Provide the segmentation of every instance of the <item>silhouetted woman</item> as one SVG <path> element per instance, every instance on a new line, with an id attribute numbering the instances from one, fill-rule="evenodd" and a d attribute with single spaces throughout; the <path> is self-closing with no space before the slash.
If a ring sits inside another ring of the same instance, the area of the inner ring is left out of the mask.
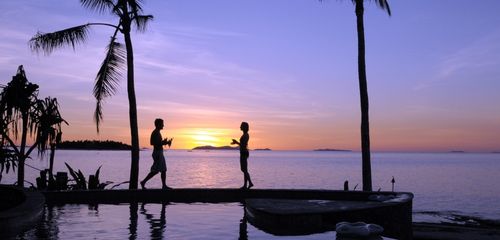
<path id="1" fill-rule="evenodd" d="M 252 181 L 251 180 L 250 175 L 248 172 L 248 165 L 247 160 L 249 156 L 248 146 L 249 138 L 249 133 L 248 135 L 249 128 L 249 124 L 246 122 L 242 122 L 240 128 L 243 132 L 243 134 L 240 138 L 240 139 L 239 143 L 236 139 L 232 139 L 232 140 L 231 144 L 235 144 L 239 145 L 240 151 L 240 168 L 241 170 L 244 174 L 244 185 L 240 188 L 247 188 L 247 181 L 248 183 L 248 189 L 252 187 L 253 185 Z"/>

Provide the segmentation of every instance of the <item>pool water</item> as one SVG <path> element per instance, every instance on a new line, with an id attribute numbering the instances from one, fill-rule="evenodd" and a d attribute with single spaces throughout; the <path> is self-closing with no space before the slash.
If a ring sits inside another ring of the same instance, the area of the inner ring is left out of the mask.
<path id="1" fill-rule="evenodd" d="M 192 204 L 164 204 L 152 203 L 140 204 L 121 204 L 117 205 L 105 204 L 94 205 L 70 204 L 55 206 L 46 206 L 43 213 L 42 219 L 36 227 L 18 236 L 17 239 L 143 239 L 335 239 L 336 232 L 331 231 L 303 236 L 277 236 L 269 234 L 258 229 L 248 222 L 245 216 L 243 204 L 237 203 L 213 204 L 202 203 Z"/>

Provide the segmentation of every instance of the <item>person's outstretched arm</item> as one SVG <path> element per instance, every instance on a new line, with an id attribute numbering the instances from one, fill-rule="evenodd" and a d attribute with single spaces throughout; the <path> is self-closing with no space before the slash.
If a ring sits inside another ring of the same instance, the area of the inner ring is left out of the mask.
<path id="1" fill-rule="evenodd" d="M 231 145 L 235 144 L 240 145 L 240 144 L 236 139 L 232 139 Z"/>

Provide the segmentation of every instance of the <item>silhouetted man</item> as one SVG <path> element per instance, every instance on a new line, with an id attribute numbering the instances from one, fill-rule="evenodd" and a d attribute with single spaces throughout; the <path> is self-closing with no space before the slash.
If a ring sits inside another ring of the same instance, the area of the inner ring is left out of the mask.
<path id="1" fill-rule="evenodd" d="M 163 152 L 163 145 L 168 145 L 170 148 L 173 138 L 169 139 L 167 138 L 163 139 L 161 135 L 160 131 L 164 126 L 164 121 L 158 118 L 154 120 L 155 128 L 151 135 L 150 140 L 150 144 L 154 147 L 153 150 L 152 157 L 154 162 L 151 167 L 150 172 L 145 179 L 140 182 L 142 189 L 146 189 L 145 185 L 147 181 L 153 177 L 159 172 L 161 173 L 162 189 L 172 189 L 166 185 L 166 173 L 167 169 L 165 159 Z"/>

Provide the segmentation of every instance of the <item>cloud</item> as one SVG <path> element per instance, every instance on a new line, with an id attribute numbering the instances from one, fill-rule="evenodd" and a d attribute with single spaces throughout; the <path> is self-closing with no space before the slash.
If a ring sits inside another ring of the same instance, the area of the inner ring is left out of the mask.
<path id="1" fill-rule="evenodd" d="M 184 38 L 196 39 L 201 40 L 211 40 L 221 38 L 225 38 L 232 37 L 236 38 L 247 37 L 248 35 L 244 33 L 240 32 L 231 31 L 216 29 L 202 28 L 198 27 L 181 25 L 177 24 L 176 26 L 171 26 L 164 28 L 167 34 L 177 36 Z"/>
<path id="2" fill-rule="evenodd" d="M 460 79 L 473 80 L 478 80 L 478 76 L 485 72 L 489 72 L 494 71 L 498 74 L 500 74 L 498 67 L 500 64 L 500 45 L 497 43 L 500 42 L 500 31 L 495 31 L 478 39 L 467 46 L 463 47 L 448 55 L 444 56 L 438 65 L 435 73 L 431 80 L 421 83 L 415 87 L 415 90 L 420 90 L 428 88 L 444 82 Z"/>
<path id="3" fill-rule="evenodd" d="M 475 72 L 480 71 L 485 68 L 497 67 L 500 63 L 500 45 L 498 44 L 500 41 L 500 32 L 498 33 L 492 34 L 478 40 L 469 46 L 461 49 L 445 58 L 438 74 L 438 79 L 447 79 L 455 76 L 461 73 L 468 72 Z"/>

